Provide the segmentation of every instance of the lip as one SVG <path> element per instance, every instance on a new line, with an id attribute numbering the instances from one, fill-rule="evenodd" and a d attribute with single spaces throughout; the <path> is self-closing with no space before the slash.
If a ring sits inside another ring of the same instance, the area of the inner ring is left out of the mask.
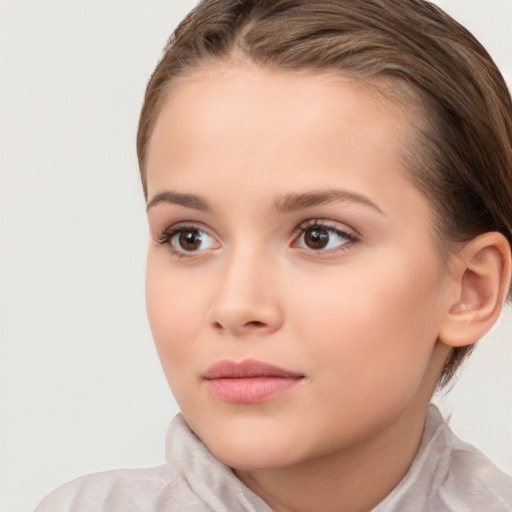
<path id="1" fill-rule="evenodd" d="M 225 402 L 252 404 L 265 401 L 294 387 L 304 379 L 304 375 L 281 368 L 271 364 L 255 360 L 249 359 L 239 362 L 224 360 L 220 361 L 210 366 L 202 376 L 213 395 Z"/>

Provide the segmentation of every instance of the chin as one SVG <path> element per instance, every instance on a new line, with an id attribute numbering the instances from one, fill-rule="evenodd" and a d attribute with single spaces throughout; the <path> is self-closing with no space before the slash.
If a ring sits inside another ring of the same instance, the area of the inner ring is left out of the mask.
<path id="1" fill-rule="evenodd" d="M 298 462 L 302 455 L 298 452 L 294 434 L 283 425 L 276 424 L 270 419 L 259 421 L 238 418 L 237 420 L 228 422 L 211 422 L 207 428 L 193 429 L 216 458 L 233 469 L 244 471 L 251 471 L 269 469 L 288 466 Z"/>
<path id="2" fill-rule="evenodd" d="M 268 443 L 252 442 L 249 438 L 242 442 L 228 438 L 225 442 L 214 442 L 212 446 L 207 446 L 216 458 L 226 465 L 236 470 L 243 471 L 251 471 L 266 470 L 280 468 L 292 465 L 298 462 L 298 458 L 296 453 L 292 453 L 288 446 L 276 446 L 272 443 Z"/>

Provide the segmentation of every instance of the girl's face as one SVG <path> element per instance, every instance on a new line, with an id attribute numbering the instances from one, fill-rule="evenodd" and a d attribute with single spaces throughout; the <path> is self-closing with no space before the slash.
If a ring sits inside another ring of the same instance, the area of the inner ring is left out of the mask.
<path id="1" fill-rule="evenodd" d="M 269 71 L 251 65 L 204 70 L 174 86 L 153 131 L 147 164 L 148 214 L 151 233 L 147 270 L 147 304 L 150 323 L 165 375 L 189 425 L 217 457 L 230 466 L 243 470 L 283 467 L 366 444 L 401 425 L 403 431 L 413 414 L 422 414 L 434 388 L 448 350 L 436 338 L 447 300 L 448 271 L 436 252 L 430 204 L 406 179 L 400 155 L 414 138 L 407 114 L 355 82 L 312 74 Z"/>

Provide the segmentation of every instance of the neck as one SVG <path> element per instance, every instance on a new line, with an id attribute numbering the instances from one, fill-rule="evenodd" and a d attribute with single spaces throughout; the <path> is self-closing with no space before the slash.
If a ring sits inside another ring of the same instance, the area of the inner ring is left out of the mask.
<path id="1" fill-rule="evenodd" d="M 426 406 L 407 409 L 388 427 L 371 438 L 346 450 L 289 467 L 267 470 L 247 471 L 236 471 L 237 476 L 252 490 L 267 502 L 275 512 L 297 512 L 306 511 L 325 512 L 335 510 L 341 512 L 367 512 L 384 499 L 398 484 L 407 472 L 415 456 L 422 436 L 425 420 Z"/>

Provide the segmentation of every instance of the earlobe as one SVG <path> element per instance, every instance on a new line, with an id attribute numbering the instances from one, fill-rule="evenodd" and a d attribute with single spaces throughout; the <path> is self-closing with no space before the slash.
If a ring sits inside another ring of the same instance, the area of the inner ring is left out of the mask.
<path id="1" fill-rule="evenodd" d="M 483 337 L 491 328 L 498 319 L 509 288 L 511 276 L 511 250 L 508 241 L 500 232 L 489 232 L 476 237 L 466 244 L 460 252 L 454 257 L 453 266 L 453 278 L 455 282 L 454 292 L 440 327 L 439 340 L 448 346 L 457 347 L 473 344 Z"/>

